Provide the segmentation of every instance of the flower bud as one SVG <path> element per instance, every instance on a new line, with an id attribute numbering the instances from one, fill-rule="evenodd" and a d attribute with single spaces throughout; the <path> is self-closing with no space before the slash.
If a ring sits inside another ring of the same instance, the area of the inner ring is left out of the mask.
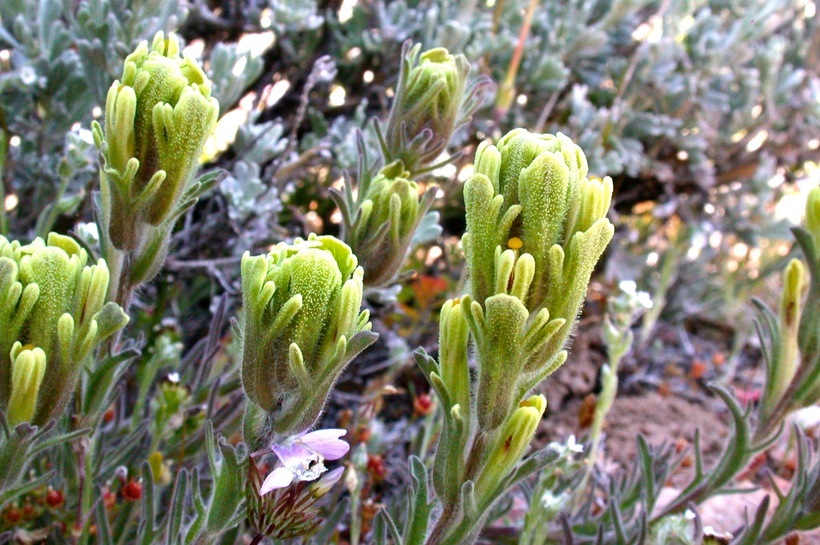
<path id="1" fill-rule="evenodd" d="M 43 353 L 48 365 L 42 378 L 37 383 L 38 401 L 35 415 L 26 418 L 36 425 L 42 425 L 61 412 L 70 398 L 83 364 L 95 347 L 128 323 L 128 317 L 117 304 L 105 302 L 109 279 L 107 264 L 101 258 L 96 265 L 87 266 L 88 255 L 71 237 L 50 233 L 47 243 L 39 238 L 26 245 L 0 237 L 0 295 L 4 303 L 0 316 L 0 354 L 10 354 L 15 345 L 31 344 Z M 9 357 L 0 357 L 0 404 L 10 403 L 15 394 L 12 375 L 16 353 Z"/>
<path id="2" fill-rule="evenodd" d="M 103 154 L 106 160 L 105 171 L 108 176 L 109 187 L 103 187 L 110 199 L 108 213 L 111 240 L 118 249 L 133 249 L 137 242 L 134 221 L 141 221 L 155 226 L 167 219 L 199 165 L 199 157 L 205 141 L 214 130 L 219 112 L 218 102 L 211 95 L 210 83 L 204 72 L 193 60 L 180 58 L 178 38 L 172 34 L 166 39 L 161 31 L 155 36 L 150 51 L 147 42 L 143 42 L 125 60 L 121 81 L 115 81 L 109 91 L 106 104 L 106 123 L 104 135 L 99 125 L 95 126 L 98 140 L 104 140 Z"/>
<path id="3" fill-rule="evenodd" d="M 486 432 L 495 430 L 506 420 L 526 393 L 534 386 L 533 380 L 540 382 L 539 370 L 528 370 L 526 364 L 564 325 L 563 319 L 550 320 L 548 311 L 544 308 L 532 317 L 523 303 L 516 297 L 505 294 L 497 294 L 487 299 L 483 308 L 478 302 L 466 297 L 464 303 L 468 307 L 467 319 L 474 336 L 479 365 L 479 371 L 476 405 L 479 429 Z M 547 365 L 560 365 L 567 354 L 562 353 Z"/>
<path id="4" fill-rule="evenodd" d="M 490 447 L 489 456 L 482 472 L 476 482 L 476 498 L 492 498 L 496 496 L 497 488 L 504 478 L 508 476 L 521 459 L 531 442 L 541 418 L 546 410 L 547 402 L 543 395 L 535 395 L 521 402 L 518 408 L 513 411 L 496 437 L 494 444 Z"/>
<path id="5" fill-rule="evenodd" d="M 815 242 L 815 247 L 820 254 L 820 187 L 814 187 L 809 193 L 806 206 L 806 218 L 805 220 L 806 228 L 812 235 Z"/>
<path id="6" fill-rule="evenodd" d="M 459 300 L 448 300 L 443 306 L 440 313 L 439 357 L 442 379 L 447 388 L 450 398 L 451 404 L 466 408 L 470 408 L 470 377 L 468 365 L 468 334 L 469 330 L 463 307 Z"/>
<path id="7" fill-rule="evenodd" d="M 242 281 L 244 309 L 242 378 L 244 389 L 250 400 L 262 409 L 272 423 L 273 430 L 280 434 L 294 434 L 304 431 L 314 423 L 323 407 L 331 386 L 346 365 L 375 340 L 376 335 L 370 332 L 369 313 L 361 310 L 363 290 L 363 271 L 349 247 L 334 237 L 312 235 L 306 240 L 296 239 L 293 244 L 280 243 L 267 255 L 251 257 L 247 252 L 242 258 Z"/>
<path id="8" fill-rule="evenodd" d="M 419 55 L 421 45 L 410 47 L 408 43 L 403 49 L 403 62 L 394 103 L 391 109 L 384 135 L 380 134 L 385 162 L 401 160 L 409 172 L 416 173 L 433 163 L 446 148 L 453 133 L 470 119 L 471 115 L 479 105 L 484 83 L 480 83 L 467 90 L 467 78 L 470 72 L 470 64 L 463 55 L 453 55 L 443 48 L 431 49 Z"/>
<path id="9" fill-rule="evenodd" d="M 798 368 L 799 358 L 798 334 L 802 312 L 801 303 L 803 291 L 807 284 L 807 274 L 805 265 L 799 259 L 792 259 L 786 269 L 784 276 L 784 285 L 779 308 L 779 327 L 778 354 L 769 372 L 768 383 L 763 404 L 767 413 L 778 404 L 794 378 Z"/>
<path id="10" fill-rule="evenodd" d="M 35 413 L 39 391 L 46 369 L 46 356 L 44 350 L 28 345 L 24 348 L 18 341 L 13 347 L 10 354 L 12 370 L 11 395 L 8 404 L 8 418 L 11 425 L 31 421 Z"/>
<path id="11" fill-rule="evenodd" d="M 123 281 L 128 290 L 154 276 L 164 261 L 170 232 L 176 219 L 196 201 L 196 197 L 209 186 L 205 182 L 194 181 L 204 143 L 214 131 L 219 113 L 219 104 L 211 94 L 211 84 L 204 72 L 193 60 L 181 57 L 177 36 L 160 32 L 155 35 L 150 50 L 147 42 L 143 42 L 125 59 L 121 80 L 113 83 L 109 90 L 106 102 L 105 129 L 94 121 L 92 130 L 103 159 L 101 171 L 100 225 L 103 246 L 110 263 L 126 261 L 129 268 L 121 280 L 118 270 L 113 287 L 115 292 Z M 116 251 L 128 254 L 127 258 L 115 257 Z"/>
<path id="12" fill-rule="evenodd" d="M 405 171 L 402 162 L 394 162 L 384 168 L 371 180 L 365 199 L 360 207 L 361 215 L 354 225 L 349 241 L 364 270 L 364 283 L 369 286 L 382 286 L 388 284 L 395 276 L 403 264 L 414 234 L 422 218 L 427 212 L 432 204 L 433 191 L 420 198 L 417 184 L 407 178 L 410 174 Z"/>

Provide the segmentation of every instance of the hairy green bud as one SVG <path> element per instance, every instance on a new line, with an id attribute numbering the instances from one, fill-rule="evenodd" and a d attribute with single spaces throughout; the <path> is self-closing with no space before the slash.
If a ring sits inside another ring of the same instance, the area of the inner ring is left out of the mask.
<path id="1" fill-rule="evenodd" d="M 799 259 L 792 259 L 786 269 L 784 276 L 784 286 L 779 307 L 779 330 L 776 359 L 770 370 L 764 403 L 764 407 L 769 411 L 778 404 L 797 373 L 800 358 L 798 342 L 798 333 L 802 311 L 801 304 L 804 289 L 807 284 L 807 274 L 805 265 Z"/>
<path id="2" fill-rule="evenodd" d="M 521 402 L 519 406 L 511 413 L 495 438 L 494 443 L 490 446 L 487 460 L 476 482 L 476 495 L 480 502 L 495 498 L 498 493 L 497 489 L 502 482 L 513 470 L 529 447 L 541 418 L 546 410 L 547 402 L 543 395 L 535 395 Z"/>
<path id="3" fill-rule="evenodd" d="M 104 162 L 101 171 L 100 224 L 105 244 L 128 254 L 130 284 L 136 285 L 154 276 L 164 260 L 169 232 L 178 216 L 191 206 L 202 189 L 194 180 L 203 146 L 215 128 L 219 112 L 218 102 L 211 95 L 211 84 L 204 72 L 193 60 L 181 57 L 177 36 L 158 32 L 150 47 L 144 41 L 125 59 L 121 80 L 114 82 L 109 90 L 106 102 L 105 128 L 94 122 L 92 129 Z M 106 249 L 113 263 L 112 249 Z"/>
<path id="4" fill-rule="evenodd" d="M 382 169 L 370 182 L 365 198 L 359 208 L 360 212 L 348 238 L 353 251 L 359 258 L 364 271 L 364 283 L 369 286 L 383 286 L 389 284 L 402 267 L 414 234 L 421 220 L 433 203 L 434 190 L 430 190 L 424 196 L 420 196 L 417 184 L 408 179 L 409 173 L 405 171 L 402 163 L 397 161 Z"/>
<path id="5" fill-rule="evenodd" d="M 35 413 L 39 391 L 46 369 L 46 356 L 44 350 L 28 345 L 24 347 L 17 341 L 12 348 L 10 356 L 12 370 L 11 393 L 8 403 L 8 418 L 11 425 L 31 421 Z"/>
<path id="6" fill-rule="evenodd" d="M 0 359 L 0 405 L 18 403 L 24 391 L 37 394 L 36 412 L 24 418 L 41 426 L 62 411 L 72 395 L 82 365 L 94 349 L 128 322 L 128 317 L 117 304 L 105 302 L 110 278 L 105 260 L 101 259 L 94 265 L 87 265 L 88 254 L 71 238 L 51 232 L 46 242 L 39 238 L 26 245 L 0 237 L 0 299 L 3 303 L 0 313 L 0 354 L 7 354 Z M 23 357 L 21 366 L 33 357 L 36 363 L 40 351 L 43 355 L 43 365 L 46 370 L 40 380 L 27 382 L 28 388 L 14 387 L 18 382 L 14 376 L 17 358 Z M 33 352 L 18 348 L 29 345 L 36 348 Z"/>
<path id="7" fill-rule="evenodd" d="M 812 236 L 814 240 L 816 249 L 820 252 L 820 187 L 814 187 L 809 193 L 806 206 L 806 216 L 805 220 L 806 228 Z"/>
<path id="8" fill-rule="evenodd" d="M 349 247 L 334 237 L 311 234 L 307 240 L 296 239 L 293 244 L 279 243 L 268 255 L 254 256 L 244 254 L 241 267 L 244 311 L 242 381 L 247 396 L 263 412 L 271 430 L 256 430 L 260 433 L 271 431 L 282 434 L 299 433 L 313 425 L 321 412 L 331 387 L 346 365 L 375 340 L 376 335 L 370 331 L 369 312 L 361 309 L 363 290 L 363 271 Z"/>
<path id="9" fill-rule="evenodd" d="M 467 81 L 470 71 L 470 62 L 462 55 L 453 55 L 443 48 L 435 48 L 420 54 L 420 44 L 410 47 L 409 43 L 403 48 L 403 59 L 395 100 L 391 109 L 384 135 L 379 131 L 385 162 L 401 160 L 409 172 L 416 173 L 433 163 L 446 148 L 453 133 L 467 122 L 480 103 L 480 99 L 485 85 L 482 81 L 468 89 Z"/>
<path id="10" fill-rule="evenodd" d="M 468 296 L 464 298 L 467 319 L 474 338 L 479 363 L 476 405 L 479 429 L 485 431 L 492 431 L 502 424 L 529 390 L 541 380 L 544 371 L 540 369 L 528 369 L 527 362 L 549 342 L 564 325 L 564 319 L 550 319 L 549 312 L 544 308 L 532 317 L 522 301 L 514 296 L 502 293 L 488 298 L 483 306 Z M 550 367 L 562 364 L 567 354 L 563 352 L 554 356 L 552 361 L 546 363 Z"/>
<path id="11" fill-rule="evenodd" d="M 442 379 L 448 390 L 452 405 L 458 405 L 469 415 L 470 399 L 470 377 L 468 365 L 468 338 L 469 328 L 464 312 L 464 307 L 459 300 L 448 300 L 443 306 L 440 313 L 439 357 Z"/>

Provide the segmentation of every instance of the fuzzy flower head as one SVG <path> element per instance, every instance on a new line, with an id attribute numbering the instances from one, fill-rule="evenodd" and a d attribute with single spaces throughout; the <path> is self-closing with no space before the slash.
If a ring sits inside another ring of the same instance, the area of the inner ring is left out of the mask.
<path id="1" fill-rule="evenodd" d="M 266 255 L 252 256 L 247 252 L 242 259 L 242 283 L 244 312 L 242 381 L 246 395 L 272 423 L 272 430 L 281 436 L 290 436 L 306 431 L 316 422 L 333 384 L 346 365 L 375 340 L 376 334 L 370 331 L 369 312 L 361 309 L 363 293 L 363 270 L 349 247 L 334 237 L 311 234 L 307 240 L 297 239 L 291 244 L 279 243 Z M 257 448 L 268 439 L 246 436 L 245 441 Z"/>
<path id="2" fill-rule="evenodd" d="M 429 167 L 446 148 L 453 133 L 469 121 L 473 113 L 480 105 L 489 83 L 481 78 L 469 87 L 466 82 L 470 72 L 470 64 L 464 55 L 453 55 L 443 48 L 437 48 L 421 53 L 421 45 L 404 45 L 402 65 L 396 96 L 384 133 L 379 129 L 385 161 L 401 160 L 410 172 L 414 173 Z"/>
<path id="3" fill-rule="evenodd" d="M 26 245 L 0 236 L 0 323 L 0 407 L 4 407 L 12 424 L 25 421 L 40 427 L 59 415 L 68 403 L 85 362 L 98 346 L 126 324 L 129 318 L 117 304 L 106 301 L 110 273 L 104 259 L 90 265 L 88 253 L 71 237 L 50 233 L 46 240 L 38 238 Z"/>
<path id="4" fill-rule="evenodd" d="M 175 216 L 173 212 L 199 165 L 200 154 L 205 141 L 215 129 L 220 107 L 211 93 L 211 84 L 203 70 L 191 59 L 181 57 L 179 41 L 174 33 L 166 36 L 161 32 L 156 34 L 150 47 L 147 41 L 143 42 L 125 60 L 121 79 L 113 83 L 108 93 L 106 104 L 105 129 L 98 124 L 93 125 L 94 137 L 105 159 L 106 182 L 102 190 L 111 242 L 119 249 L 132 250 L 139 240 L 133 222 L 140 221 L 156 226 Z"/>
<path id="5" fill-rule="evenodd" d="M 410 174 L 401 161 L 396 161 L 384 167 L 372 180 L 361 206 L 358 219 L 352 228 L 349 240 L 355 255 L 360 259 L 365 272 L 364 282 L 368 286 L 383 286 L 389 284 L 400 270 L 411 247 L 413 237 L 420 222 L 432 204 L 432 192 L 420 198 L 418 185 L 410 179 Z"/>
<path id="6" fill-rule="evenodd" d="M 282 444 L 276 444 L 270 447 L 282 465 L 269 474 L 262 484 L 259 494 L 264 495 L 276 489 L 285 488 L 295 481 L 313 481 L 319 478 L 327 469 L 322 462 L 326 460 L 337 460 L 344 456 L 349 450 L 349 443 L 339 438 L 347 432 L 342 429 L 325 429 L 297 435 L 288 439 Z"/>

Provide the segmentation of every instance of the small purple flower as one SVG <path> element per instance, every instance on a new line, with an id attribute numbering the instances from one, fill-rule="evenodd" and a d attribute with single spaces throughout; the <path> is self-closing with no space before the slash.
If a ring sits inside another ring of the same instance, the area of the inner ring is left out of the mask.
<path id="1" fill-rule="evenodd" d="M 272 446 L 272 450 L 282 464 L 267 476 L 260 489 L 260 494 L 264 495 L 273 490 L 286 487 L 294 481 L 312 481 L 320 477 L 328 469 L 323 465 L 324 460 L 337 460 L 344 456 L 349 450 L 349 444 L 340 438 L 347 433 L 345 429 L 326 429 L 312 432 L 299 434 L 288 439 L 281 445 L 277 444 Z"/>

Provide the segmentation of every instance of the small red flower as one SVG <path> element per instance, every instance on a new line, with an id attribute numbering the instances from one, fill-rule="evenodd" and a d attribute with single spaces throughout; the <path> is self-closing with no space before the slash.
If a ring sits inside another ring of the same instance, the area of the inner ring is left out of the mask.
<path id="1" fill-rule="evenodd" d="M 748 389 L 744 388 L 735 388 L 735 394 L 738 400 L 742 405 L 746 405 L 752 403 L 758 402 L 761 397 L 761 389 L 751 388 Z"/>
<path id="2" fill-rule="evenodd" d="M 693 379 L 701 379 L 706 373 L 708 369 L 706 363 L 700 360 L 695 360 L 692 364 L 689 375 Z"/>
<path id="3" fill-rule="evenodd" d="M 103 504 L 106 509 L 110 509 L 114 507 L 117 502 L 117 498 L 116 494 L 107 489 L 103 492 L 103 499 L 102 497 Z"/>
<path id="4" fill-rule="evenodd" d="M 23 507 L 22 512 L 23 518 L 26 520 L 30 520 L 34 518 L 36 513 L 35 514 L 35 509 L 32 503 L 27 502 Z"/>

